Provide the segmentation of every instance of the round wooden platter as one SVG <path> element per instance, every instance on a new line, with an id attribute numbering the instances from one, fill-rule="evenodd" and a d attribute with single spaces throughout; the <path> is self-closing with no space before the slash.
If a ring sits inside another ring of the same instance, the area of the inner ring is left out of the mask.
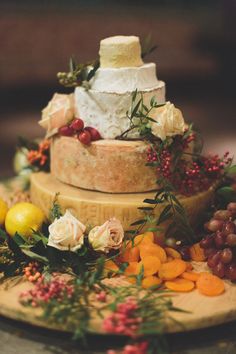
<path id="1" fill-rule="evenodd" d="M 228 281 L 225 281 L 225 293 L 216 297 L 208 297 L 200 294 L 197 290 L 187 293 L 174 293 L 170 295 L 175 306 L 187 312 L 171 312 L 166 321 L 166 332 L 173 333 L 182 332 L 210 327 L 216 325 L 222 324 L 236 319 L 236 285 Z M 22 321 L 32 325 L 62 331 L 67 331 L 66 329 L 42 320 L 40 317 L 42 313 L 40 309 L 27 307 L 22 306 L 19 301 L 19 297 L 20 293 L 29 289 L 32 285 L 28 282 L 22 280 L 17 282 L 9 281 L 0 285 L 0 315 L 19 321 Z M 94 333 L 101 334 L 106 334 L 102 331 L 101 318 L 92 315 L 89 330 Z M 206 264 L 195 264 L 195 269 L 203 270 Z M 116 279 L 116 283 L 119 283 L 119 279 Z"/>

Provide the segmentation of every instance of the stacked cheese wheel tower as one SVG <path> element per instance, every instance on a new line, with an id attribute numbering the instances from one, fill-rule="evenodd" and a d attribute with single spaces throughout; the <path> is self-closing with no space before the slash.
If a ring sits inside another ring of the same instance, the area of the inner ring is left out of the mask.
<path id="1" fill-rule="evenodd" d="M 99 224 L 114 216 L 118 217 L 126 229 L 140 214 L 136 207 L 143 206 L 143 199 L 153 197 L 152 191 L 157 189 L 157 177 L 155 168 L 146 165 L 147 160 L 148 144 L 139 138 L 138 132 L 134 130 L 128 136 L 128 140 L 119 139 L 120 135 L 130 128 L 130 121 L 127 116 L 127 112 L 131 109 L 132 96 L 135 90 L 142 96 L 144 104 L 150 107 L 150 100 L 154 97 L 157 104 L 165 104 L 165 83 L 156 78 L 156 65 L 152 63 L 143 63 L 141 56 L 141 49 L 139 38 L 135 36 L 117 36 L 104 39 L 100 43 L 100 66 L 93 77 L 89 82 L 89 88 L 82 86 L 77 86 L 73 95 L 58 95 L 54 108 L 50 107 L 51 102 L 43 112 L 48 114 L 51 109 L 51 114 L 48 119 L 42 119 L 40 124 L 45 127 L 44 122 L 49 120 L 47 124 L 47 129 L 51 129 L 54 133 L 58 131 L 53 122 L 54 113 L 60 104 L 61 96 L 68 96 L 66 106 L 62 110 L 66 118 L 78 117 L 82 119 L 85 127 L 93 127 L 98 131 L 102 139 L 95 141 L 88 145 L 84 145 L 76 136 L 63 136 L 56 134 L 52 137 L 51 152 L 51 174 L 47 176 L 33 176 L 31 186 L 31 196 L 33 201 L 46 211 L 50 204 L 56 192 L 60 192 L 60 200 L 64 208 L 71 208 L 83 223 Z M 199 212 L 206 204 L 206 196 L 203 192 L 199 199 L 194 196 L 194 203 L 186 197 L 183 203 L 195 218 Z M 182 134 L 185 126 L 181 112 L 168 102 L 165 106 L 172 111 L 173 126 L 175 130 L 171 135 L 178 135 L 181 126 Z M 156 135 L 163 140 L 163 131 L 158 131 Z M 71 112 L 71 101 L 73 101 L 73 112 Z"/>
<path id="2" fill-rule="evenodd" d="M 148 146 L 142 140 L 134 141 L 114 140 L 129 128 L 130 122 L 126 114 L 131 105 L 132 93 L 136 90 L 142 94 L 146 105 L 150 103 L 152 97 L 156 98 L 157 103 L 165 103 L 165 83 L 156 79 L 156 67 L 155 63 L 143 64 L 141 57 L 141 49 L 138 36 L 117 36 L 102 40 L 100 46 L 100 66 L 90 84 L 92 88 L 77 87 L 74 92 L 75 106 L 75 115 L 83 119 L 85 126 L 90 126 L 96 128 L 103 139 L 92 143 L 88 148 L 74 139 L 62 137 L 54 140 L 52 151 L 52 173 L 61 181 L 82 188 L 111 193 L 129 193 L 150 191 L 156 189 L 156 179 L 154 170 L 145 166 Z"/>

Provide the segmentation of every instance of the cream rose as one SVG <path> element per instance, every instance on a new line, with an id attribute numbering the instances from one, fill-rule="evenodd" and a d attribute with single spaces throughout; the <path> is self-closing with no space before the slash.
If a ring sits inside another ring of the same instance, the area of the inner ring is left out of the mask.
<path id="1" fill-rule="evenodd" d="M 177 108 L 170 102 L 165 102 L 167 103 L 163 106 L 155 109 L 152 116 L 154 120 L 156 120 L 157 123 L 152 122 L 151 127 L 152 132 L 155 136 L 159 137 L 162 141 L 166 139 L 167 137 L 171 137 L 177 135 L 183 135 L 186 125 L 181 111 Z"/>
<path id="2" fill-rule="evenodd" d="M 71 214 L 68 209 L 65 214 L 61 217 L 53 222 L 49 227 L 49 236 L 48 245 L 64 251 L 66 250 L 75 251 L 82 247 L 84 240 L 84 233 L 87 227 L 84 225 L 77 219 Z"/>
<path id="3" fill-rule="evenodd" d="M 112 249 L 118 249 L 121 247 L 124 236 L 124 231 L 120 221 L 115 218 L 111 218 L 103 224 L 104 225 L 94 227 L 89 233 L 88 238 L 89 242 L 95 251 L 101 251 L 107 253 Z"/>
<path id="4" fill-rule="evenodd" d="M 73 119 L 74 115 L 74 95 L 72 94 L 69 95 L 65 94 L 61 94 L 55 93 L 52 99 L 48 104 L 46 108 L 43 109 L 42 114 L 42 118 L 39 122 L 39 125 L 43 127 L 47 132 L 47 138 L 57 133 L 59 128 L 67 124 L 71 120 Z"/>

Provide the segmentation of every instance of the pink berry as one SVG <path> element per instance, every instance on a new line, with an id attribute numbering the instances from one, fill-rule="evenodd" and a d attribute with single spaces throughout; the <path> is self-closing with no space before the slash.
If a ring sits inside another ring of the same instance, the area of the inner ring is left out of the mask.
<path id="1" fill-rule="evenodd" d="M 63 126 L 59 128 L 58 133 L 62 136 L 72 136 L 74 133 L 73 129 L 69 126 Z"/>
<path id="2" fill-rule="evenodd" d="M 93 141 L 100 140 L 101 138 L 101 136 L 97 129 L 96 129 L 92 127 L 86 127 L 85 130 L 89 132 L 91 136 L 91 140 Z"/>
<path id="3" fill-rule="evenodd" d="M 74 131 L 79 132 L 83 130 L 84 126 L 84 124 L 83 120 L 79 118 L 75 118 L 70 125 L 70 126 Z"/>
<path id="4" fill-rule="evenodd" d="M 90 144 L 92 139 L 91 140 L 91 136 L 89 132 L 85 130 L 83 130 L 80 134 L 79 132 L 78 138 L 81 143 L 85 145 L 89 145 Z"/>

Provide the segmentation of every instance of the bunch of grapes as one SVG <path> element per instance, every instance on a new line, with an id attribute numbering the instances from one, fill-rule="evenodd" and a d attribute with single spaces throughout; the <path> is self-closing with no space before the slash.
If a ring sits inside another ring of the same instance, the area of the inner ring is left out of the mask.
<path id="1" fill-rule="evenodd" d="M 225 277 L 226 278 L 232 281 L 236 281 L 236 203 L 231 202 L 227 206 L 227 210 L 219 210 L 214 213 L 213 218 L 209 222 L 205 224 L 205 228 L 209 233 L 201 240 L 200 245 L 204 250 L 205 254 L 207 258 L 207 264 L 211 269 L 213 273 L 221 278 Z"/>

